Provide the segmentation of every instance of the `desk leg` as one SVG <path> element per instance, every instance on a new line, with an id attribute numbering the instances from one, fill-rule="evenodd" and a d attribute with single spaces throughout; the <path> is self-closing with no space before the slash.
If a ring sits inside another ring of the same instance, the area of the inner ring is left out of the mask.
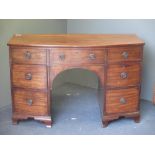
<path id="1" fill-rule="evenodd" d="M 140 121 L 140 115 L 139 115 L 135 117 L 134 118 L 135 123 L 139 123 Z"/>
<path id="2" fill-rule="evenodd" d="M 102 121 L 103 127 L 104 128 L 108 126 L 109 122 L 107 121 Z"/>
<path id="3" fill-rule="evenodd" d="M 19 122 L 19 120 L 14 118 L 12 118 L 12 123 L 13 125 L 17 125 Z"/>

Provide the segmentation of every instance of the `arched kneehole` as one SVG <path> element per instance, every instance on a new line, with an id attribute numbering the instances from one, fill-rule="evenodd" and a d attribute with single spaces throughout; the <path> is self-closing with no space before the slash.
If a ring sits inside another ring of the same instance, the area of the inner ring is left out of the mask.
<path id="1" fill-rule="evenodd" d="M 71 69 L 68 69 L 61 71 L 54 77 L 52 82 L 51 85 L 51 112 L 53 123 L 65 121 L 69 125 L 79 122 L 81 123 L 96 122 L 100 119 L 99 100 L 98 100 L 100 95 L 99 93 L 99 89 L 100 81 L 98 75 L 94 72 L 87 69 L 75 68 Z"/>

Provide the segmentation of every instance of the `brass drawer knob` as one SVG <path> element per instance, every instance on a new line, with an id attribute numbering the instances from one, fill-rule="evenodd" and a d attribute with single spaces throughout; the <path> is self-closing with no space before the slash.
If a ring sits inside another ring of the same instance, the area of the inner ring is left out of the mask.
<path id="1" fill-rule="evenodd" d="M 24 54 L 24 55 L 27 60 L 31 59 L 31 53 L 28 51 L 27 50 Z"/>
<path id="2" fill-rule="evenodd" d="M 126 79 L 128 77 L 128 73 L 124 72 L 123 71 L 120 75 L 121 79 Z"/>
<path id="3" fill-rule="evenodd" d="M 63 53 L 59 55 L 59 58 L 61 61 L 65 60 L 65 54 Z"/>
<path id="4" fill-rule="evenodd" d="M 127 103 L 126 99 L 122 97 L 121 99 L 120 97 L 120 103 L 122 104 L 126 104 Z"/>
<path id="5" fill-rule="evenodd" d="M 32 74 L 30 73 L 26 73 L 25 76 L 26 81 L 27 80 L 31 80 L 32 78 Z"/>
<path id="6" fill-rule="evenodd" d="M 126 51 L 122 53 L 123 58 L 126 59 L 128 58 L 128 51 L 127 53 Z"/>
<path id="7" fill-rule="evenodd" d="M 32 99 L 27 99 L 26 103 L 30 106 L 32 105 L 33 101 Z"/>
<path id="8" fill-rule="evenodd" d="M 95 60 L 96 58 L 96 57 L 94 53 L 90 53 L 88 57 L 90 61 L 91 60 Z"/>

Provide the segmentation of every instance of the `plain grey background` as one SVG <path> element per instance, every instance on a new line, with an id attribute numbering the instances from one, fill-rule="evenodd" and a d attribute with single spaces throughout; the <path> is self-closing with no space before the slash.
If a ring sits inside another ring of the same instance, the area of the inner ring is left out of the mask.
<path id="1" fill-rule="evenodd" d="M 0 23 L 0 107 L 11 104 L 10 85 L 9 61 L 9 55 L 8 50 L 7 43 L 13 34 L 20 33 L 39 33 L 39 34 L 43 33 L 47 34 L 56 33 L 102 33 L 119 34 L 123 33 L 127 34 L 132 33 L 136 34 L 145 41 L 144 54 L 143 66 L 142 81 L 142 87 L 141 98 L 151 101 L 152 99 L 152 93 L 153 87 L 155 80 L 155 74 L 154 70 L 155 62 L 154 60 L 155 56 L 155 41 L 154 43 L 155 35 L 155 29 L 154 31 L 155 24 L 155 20 L 129 20 L 131 19 L 125 20 L 116 20 L 109 19 L 111 20 L 103 19 L 93 19 L 89 20 L 85 19 L 80 20 L 76 19 L 71 19 L 67 20 L 63 19 L 33 20 L 2 20 L 1 18 Z M 68 70 L 64 72 L 57 76 L 54 82 L 54 88 L 59 86 L 67 82 L 95 88 L 97 88 L 97 77 L 92 73 L 85 70 L 75 69 L 73 70 Z"/>

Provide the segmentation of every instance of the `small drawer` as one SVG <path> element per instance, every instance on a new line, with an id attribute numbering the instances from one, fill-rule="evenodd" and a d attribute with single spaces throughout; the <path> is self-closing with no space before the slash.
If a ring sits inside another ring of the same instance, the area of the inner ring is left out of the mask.
<path id="1" fill-rule="evenodd" d="M 107 90 L 106 95 L 106 113 L 117 113 L 130 112 L 134 112 L 138 110 L 139 100 L 139 89 L 137 88 L 127 88 L 129 89 L 112 90 Z"/>
<path id="2" fill-rule="evenodd" d="M 46 51 L 45 49 L 29 48 L 14 48 L 16 49 L 11 49 L 12 62 L 14 63 L 29 64 L 46 64 Z"/>
<path id="3" fill-rule="evenodd" d="M 112 87 L 118 87 L 131 86 L 138 85 L 140 82 L 140 71 L 141 67 L 140 63 L 121 63 L 123 64 L 108 65 L 107 74 L 107 86 Z"/>
<path id="4" fill-rule="evenodd" d="M 103 49 L 83 49 L 69 48 L 71 49 L 65 48 L 53 48 L 50 54 L 50 57 L 51 63 L 56 64 L 71 64 L 69 63 L 73 64 L 96 63 L 102 63 L 100 64 L 104 63 L 105 59 L 105 50 Z"/>
<path id="5" fill-rule="evenodd" d="M 34 115 L 32 116 L 37 115 L 35 116 L 43 115 L 47 115 L 47 94 L 43 92 L 26 91 L 24 90 L 19 89 L 15 89 L 13 92 L 13 103 L 14 101 L 13 107 L 13 111 L 16 113 L 28 115 Z"/>
<path id="6" fill-rule="evenodd" d="M 46 66 L 38 65 L 37 66 L 31 65 L 19 65 L 15 64 L 13 65 L 12 66 L 12 78 L 13 86 L 16 87 L 28 88 L 37 89 L 46 89 L 47 87 L 47 75 Z"/>
<path id="7" fill-rule="evenodd" d="M 122 61 L 140 61 L 142 58 L 142 50 L 141 46 L 131 46 L 129 47 L 113 47 L 109 48 L 108 53 L 108 63 L 110 63 Z"/>

